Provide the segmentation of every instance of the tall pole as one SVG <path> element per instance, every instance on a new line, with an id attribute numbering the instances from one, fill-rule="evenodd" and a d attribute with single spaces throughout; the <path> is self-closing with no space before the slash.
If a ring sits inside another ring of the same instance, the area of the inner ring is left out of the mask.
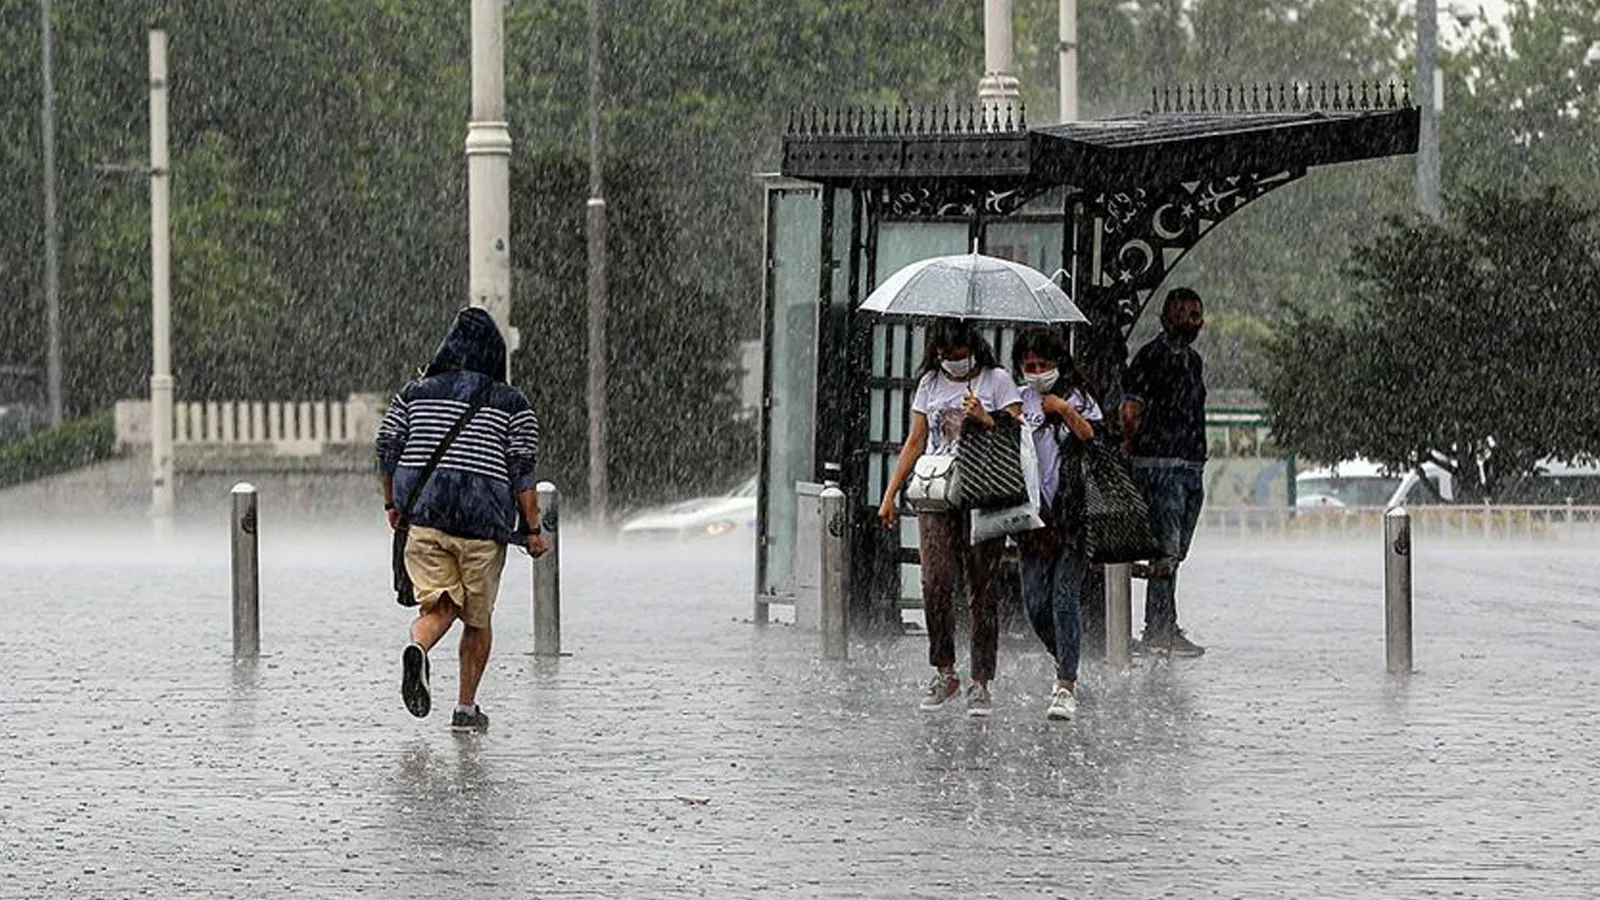
<path id="1" fill-rule="evenodd" d="M 1077 69 L 1078 65 L 1077 0 L 1060 0 L 1058 16 L 1059 44 L 1059 122 L 1064 123 L 1076 121 L 1078 117 Z"/>
<path id="2" fill-rule="evenodd" d="M 1013 122 L 1020 120 L 1020 94 L 1015 62 L 1013 0 L 985 0 L 984 28 L 985 32 L 985 73 L 979 84 L 979 101 L 987 119 L 997 117 L 1003 122 L 1008 111 L 1012 114 Z"/>
<path id="3" fill-rule="evenodd" d="M 59 268 L 55 154 L 55 127 L 53 65 L 53 31 L 50 0 L 40 0 L 42 87 L 41 123 L 42 129 L 45 279 L 45 298 L 47 317 L 47 385 L 50 425 L 60 426 L 63 420 L 60 301 L 59 296 Z"/>
<path id="4" fill-rule="evenodd" d="M 602 11 L 601 0 L 588 0 L 589 156 L 589 196 L 586 204 L 588 269 L 588 337 L 587 350 L 588 364 L 587 397 L 589 413 L 588 444 L 588 483 L 591 520 L 597 525 L 605 525 L 608 513 L 608 457 L 606 445 L 606 401 L 607 387 L 606 342 L 607 292 L 606 269 L 606 204 L 603 187 L 603 163 Z"/>
<path id="5" fill-rule="evenodd" d="M 170 332 L 171 326 L 169 205 L 170 184 L 168 132 L 167 36 L 163 28 L 155 27 L 149 34 L 152 317 L 152 373 L 150 381 L 152 428 L 152 517 L 158 524 L 172 521 L 175 503 L 173 444 L 173 404 L 174 382 L 171 367 Z"/>
<path id="6" fill-rule="evenodd" d="M 519 332 L 511 324 L 509 229 L 509 165 L 512 143 L 505 114 L 503 0 L 471 0 L 471 114 L 465 146 L 468 164 L 469 215 L 469 303 L 487 310 L 501 330 L 510 353 L 520 348 Z"/>
<path id="7" fill-rule="evenodd" d="M 1417 157 L 1419 206 L 1426 215 L 1438 220 L 1442 215 L 1440 195 L 1439 102 L 1437 58 L 1437 0 L 1416 0 L 1416 21 L 1418 44 L 1417 74 L 1420 109 L 1419 147 Z"/>

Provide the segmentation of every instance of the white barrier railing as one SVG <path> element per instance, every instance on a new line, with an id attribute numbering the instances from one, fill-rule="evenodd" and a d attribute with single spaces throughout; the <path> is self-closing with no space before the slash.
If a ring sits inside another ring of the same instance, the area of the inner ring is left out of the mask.
<path id="1" fill-rule="evenodd" d="M 1413 534 L 1429 537 L 1493 539 L 1549 539 L 1600 537 L 1600 507 L 1569 504 L 1545 505 L 1490 506 L 1465 504 L 1408 507 Z M 1213 507 L 1202 512 L 1201 528 L 1211 535 L 1240 539 L 1267 538 L 1297 540 L 1371 536 L 1383 533 L 1385 508 L 1377 507 L 1301 509 L 1258 507 Z"/>
<path id="2" fill-rule="evenodd" d="M 175 446 L 239 445 L 273 446 L 281 450 L 317 450 L 324 446 L 369 444 L 374 440 L 384 407 L 384 398 L 376 395 L 353 395 L 345 401 L 241 401 L 182 402 L 174 404 L 173 438 Z M 150 405 L 148 401 L 120 401 L 116 406 L 117 436 L 121 446 L 146 446 L 150 444 Z"/>

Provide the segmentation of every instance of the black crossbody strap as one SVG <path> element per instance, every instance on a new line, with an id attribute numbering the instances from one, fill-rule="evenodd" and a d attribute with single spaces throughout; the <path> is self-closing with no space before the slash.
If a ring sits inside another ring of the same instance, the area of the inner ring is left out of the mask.
<path id="1" fill-rule="evenodd" d="M 494 382 L 490 380 L 475 393 L 467 409 L 445 434 L 422 470 L 400 513 L 401 527 L 406 527 L 409 523 L 409 517 L 415 503 L 451 444 L 478 411 L 486 404 Z"/>

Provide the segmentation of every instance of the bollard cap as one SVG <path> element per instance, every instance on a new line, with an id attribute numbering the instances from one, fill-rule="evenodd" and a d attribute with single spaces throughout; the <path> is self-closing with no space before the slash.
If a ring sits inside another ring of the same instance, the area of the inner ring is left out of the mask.
<path id="1" fill-rule="evenodd" d="M 1409 512 L 1402 506 L 1397 506 L 1386 511 L 1385 518 L 1409 518 Z"/>
<path id="2" fill-rule="evenodd" d="M 819 496 L 823 499 L 843 499 L 846 495 L 837 485 L 829 483 L 820 491 Z"/>
<path id="3" fill-rule="evenodd" d="M 231 494 L 252 494 L 257 493 L 257 488 L 252 484 L 248 482 L 239 482 L 232 487 Z"/>

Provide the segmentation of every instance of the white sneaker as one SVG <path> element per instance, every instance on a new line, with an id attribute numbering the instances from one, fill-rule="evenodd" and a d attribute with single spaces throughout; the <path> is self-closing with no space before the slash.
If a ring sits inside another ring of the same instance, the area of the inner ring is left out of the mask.
<path id="1" fill-rule="evenodd" d="M 1052 692 L 1050 704 L 1047 711 L 1047 719 L 1063 721 L 1074 719 L 1077 711 L 1077 701 L 1074 693 L 1063 687 L 1057 685 Z"/>

